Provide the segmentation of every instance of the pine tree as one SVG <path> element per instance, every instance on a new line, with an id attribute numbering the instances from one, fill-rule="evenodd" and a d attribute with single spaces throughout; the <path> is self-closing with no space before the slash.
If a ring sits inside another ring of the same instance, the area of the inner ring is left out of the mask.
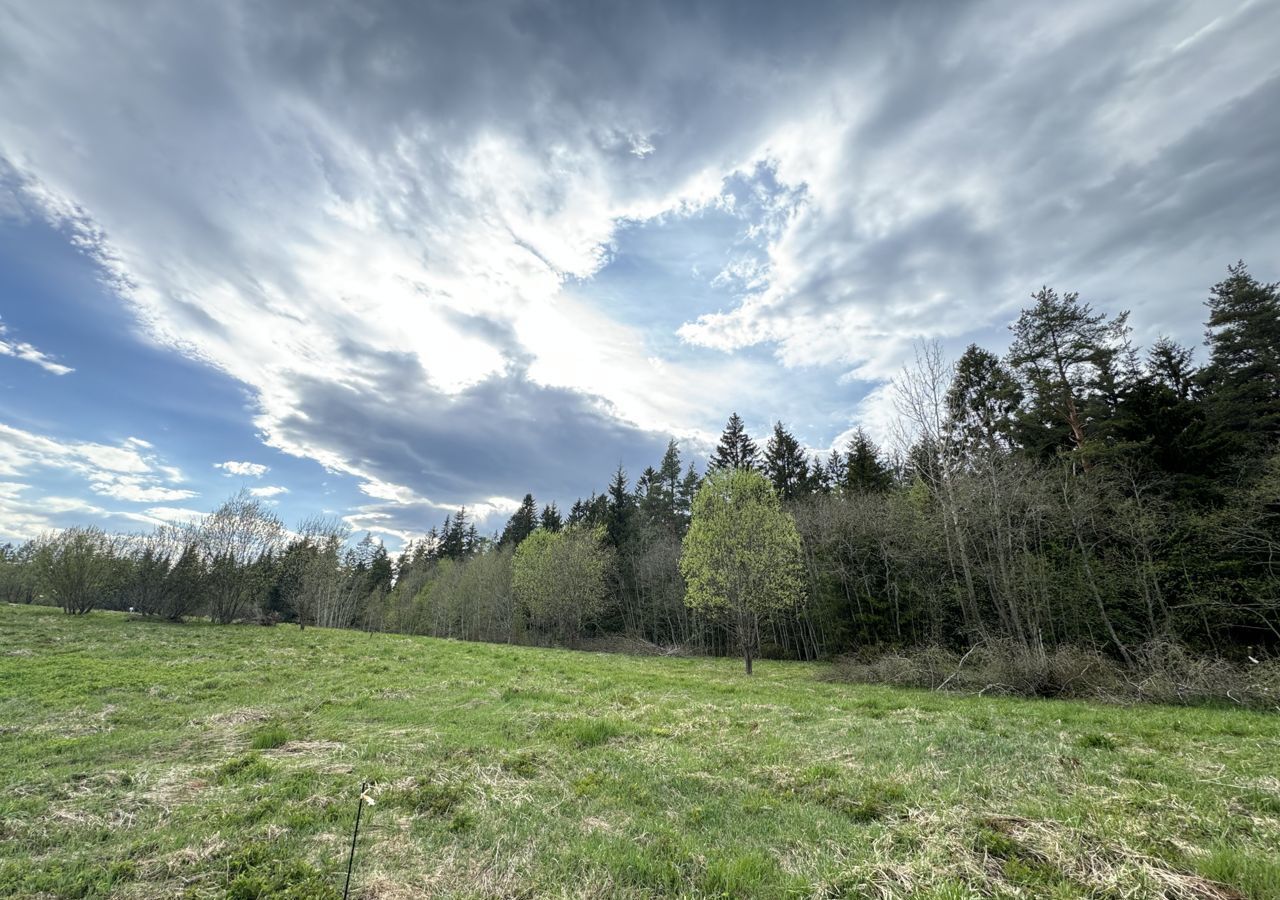
<path id="1" fill-rule="evenodd" d="M 1089 444 L 1102 438 L 1095 426 L 1106 421 L 1105 406 L 1114 403 L 1125 375 L 1132 369 L 1132 351 L 1128 341 L 1127 311 L 1110 319 L 1103 313 L 1094 313 L 1088 303 L 1081 303 L 1076 292 L 1060 296 L 1046 286 L 1033 295 L 1034 305 L 1024 310 L 1011 329 L 1014 335 L 1007 360 L 1023 381 L 1029 402 L 1022 415 L 1023 444 L 1043 456 L 1061 448 L 1077 452 L 1086 468 L 1090 465 Z"/>
<path id="2" fill-rule="evenodd" d="M 752 470 L 757 469 L 759 453 L 757 446 L 746 433 L 742 420 L 735 411 L 730 417 L 717 447 L 710 460 L 709 471 L 733 469 Z"/>
<path id="3" fill-rule="evenodd" d="M 883 462 L 878 448 L 860 426 L 850 440 L 845 458 L 845 469 L 842 481 L 843 486 L 847 491 L 875 492 L 887 490 L 892 484 L 892 474 Z"/>
<path id="4" fill-rule="evenodd" d="M 531 493 L 527 493 L 518 508 L 509 519 L 498 541 L 499 547 L 516 547 L 538 527 L 538 516 L 536 504 Z"/>
<path id="5" fill-rule="evenodd" d="M 779 421 L 775 426 L 764 455 L 764 473 L 770 480 L 779 497 L 784 500 L 793 500 L 808 490 L 809 478 L 808 461 L 798 441 Z"/>
<path id="6" fill-rule="evenodd" d="M 543 507 L 540 524 L 542 528 L 552 533 L 556 533 L 562 530 L 564 524 L 560 513 L 555 503 L 553 502 Z"/>

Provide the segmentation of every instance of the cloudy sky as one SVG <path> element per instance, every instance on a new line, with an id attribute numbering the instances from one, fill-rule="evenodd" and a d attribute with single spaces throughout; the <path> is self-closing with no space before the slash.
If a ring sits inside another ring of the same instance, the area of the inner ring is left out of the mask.
<path id="1" fill-rule="evenodd" d="M 105 2 L 0 0 L 0 538 L 22 538 L 75 521 L 128 530 L 205 511 L 243 485 L 275 504 L 287 522 L 325 510 L 397 543 L 466 503 L 495 529 L 524 491 L 565 504 L 602 486 L 619 461 L 633 473 L 657 460 L 670 435 L 696 457 L 735 409 L 758 434 L 781 418 L 812 448 L 828 448 L 857 424 L 884 421 L 883 386 L 921 339 L 1004 348 L 1008 323 L 1031 291 L 1045 282 L 1111 310 L 1129 309 L 1140 342 L 1162 333 L 1198 342 L 1207 288 L 1240 256 L 1264 278 L 1280 278 L 1280 3 L 1268 1 L 1023 3 L 351 2 Z"/>

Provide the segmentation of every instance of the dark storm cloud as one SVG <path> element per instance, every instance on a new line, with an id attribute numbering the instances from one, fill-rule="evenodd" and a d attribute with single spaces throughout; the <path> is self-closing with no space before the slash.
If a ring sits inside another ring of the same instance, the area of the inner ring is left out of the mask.
<path id="1" fill-rule="evenodd" d="M 517 372 L 488 379 L 451 396 L 432 390 L 410 360 L 388 356 L 377 363 L 366 357 L 383 389 L 371 394 L 353 391 L 327 381 L 307 377 L 295 381 L 299 413 L 279 417 L 272 425 L 271 437 L 291 446 L 321 443 L 355 465 L 392 484 L 409 485 L 443 506 L 470 504 L 493 496 L 518 498 L 531 489 L 541 497 L 567 502 L 593 490 L 602 490 L 608 476 L 620 462 L 635 476 L 644 465 L 657 464 L 668 438 L 627 425 L 593 399 L 573 391 L 536 385 Z"/>

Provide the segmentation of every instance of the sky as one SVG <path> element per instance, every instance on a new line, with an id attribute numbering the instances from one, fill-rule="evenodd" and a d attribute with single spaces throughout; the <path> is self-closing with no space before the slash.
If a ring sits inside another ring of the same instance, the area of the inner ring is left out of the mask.
<path id="1" fill-rule="evenodd" d="M 290 525 L 313 513 L 333 515 L 398 547 L 464 504 L 493 532 L 526 492 L 563 506 L 603 488 L 619 463 L 634 477 L 677 438 L 687 459 L 703 460 L 732 410 L 762 439 L 778 419 L 814 450 L 840 446 L 858 425 L 883 436 L 893 413 L 887 386 L 921 341 L 938 341 L 954 357 L 971 341 L 1001 351 L 1018 309 L 1045 283 L 1114 313 L 1128 308 L 1139 345 L 1163 334 L 1199 344 L 1208 289 L 1238 257 L 1267 281 L 1280 276 L 1280 2 L 1019 2 L 448 2 L 0 0 L 0 540 L 22 540 L 78 522 L 124 532 L 198 517 L 241 488 L 254 492 Z"/>

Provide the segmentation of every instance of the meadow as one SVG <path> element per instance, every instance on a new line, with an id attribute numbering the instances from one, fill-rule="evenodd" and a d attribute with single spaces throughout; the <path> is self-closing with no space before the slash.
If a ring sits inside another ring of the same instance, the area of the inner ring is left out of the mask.
<path id="1" fill-rule="evenodd" d="M 356 854 L 352 897 L 1058 897 L 1278 898 L 1280 882 L 1280 714 L 1226 708 L 1131 707 L 946 694 L 825 682 L 823 665 L 764 661 L 748 679 L 739 660 L 608 655 L 313 628 L 168 624 L 103 611 L 73 618 L 51 608 L 4 605 L 0 621 L 0 897 L 340 897 L 360 784 L 372 781 Z"/>

